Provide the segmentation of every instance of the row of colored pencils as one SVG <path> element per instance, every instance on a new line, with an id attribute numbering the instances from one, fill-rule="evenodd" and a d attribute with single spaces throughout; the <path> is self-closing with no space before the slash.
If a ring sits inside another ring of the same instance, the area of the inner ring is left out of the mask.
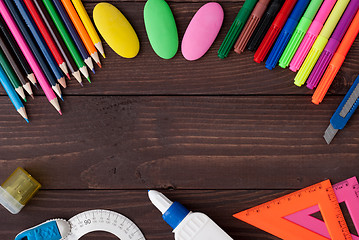
<path id="1" fill-rule="evenodd" d="M 48 100 L 58 112 L 62 114 L 57 97 L 63 98 L 60 86 L 67 88 L 65 77 L 70 78 L 70 72 L 82 87 L 83 86 L 81 74 L 91 83 L 87 66 L 95 74 L 93 60 L 101 68 L 99 53 L 105 58 L 102 43 L 83 5 L 81 0 L 0 0 L 0 81 L 13 104 L 21 116 L 28 122 L 28 117 L 22 100 L 26 102 L 25 91 L 33 98 L 33 94 L 30 82 L 37 88 L 37 81 L 43 90 Z"/>

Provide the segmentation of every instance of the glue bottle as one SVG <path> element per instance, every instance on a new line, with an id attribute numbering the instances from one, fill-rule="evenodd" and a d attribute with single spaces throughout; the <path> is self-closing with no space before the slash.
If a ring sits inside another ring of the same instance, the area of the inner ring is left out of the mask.
<path id="1" fill-rule="evenodd" d="M 163 215 L 163 219 L 173 228 L 173 232 L 175 236 L 175 240 L 234 240 L 225 232 L 213 221 L 206 215 L 202 213 L 193 213 L 188 210 L 182 205 L 180 203 L 171 201 L 161 193 L 151 189 L 148 193 L 150 199 L 153 204 L 160 210 Z"/>

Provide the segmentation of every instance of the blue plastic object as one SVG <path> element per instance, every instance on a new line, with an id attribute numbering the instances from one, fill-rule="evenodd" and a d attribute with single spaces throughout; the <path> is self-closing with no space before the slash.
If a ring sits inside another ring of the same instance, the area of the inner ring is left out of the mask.
<path id="1" fill-rule="evenodd" d="M 287 21 L 280 34 L 266 62 L 266 67 L 270 70 L 272 70 L 277 64 L 295 29 L 298 24 L 298 23 L 307 7 L 310 1 L 311 0 L 298 0 L 298 1 L 293 10 Z"/>
<path id="2" fill-rule="evenodd" d="M 15 240 L 58 240 L 62 239 L 62 237 L 58 228 L 57 224 L 55 220 L 54 220 L 42 224 L 35 227 L 27 230 L 23 232 L 16 236 Z"/>
<path id="3" fill-rule="evenodd" d="M 165 221 L 174 229 L 178 226 L 183 219 L 188 215 L 190 211 L 185 208 L 184 206 L 177 202 L 174 202 L 162 216 Z"/>

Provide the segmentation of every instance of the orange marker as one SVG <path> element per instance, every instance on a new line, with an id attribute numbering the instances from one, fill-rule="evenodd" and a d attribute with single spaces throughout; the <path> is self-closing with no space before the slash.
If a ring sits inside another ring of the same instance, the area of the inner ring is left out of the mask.
<path id="1" fill-rule="evenodd" d="M 355 39 L 358 34 L 359 30 L 359 11 L 358 11 L 345 35 L 327 68 L 317 88 L 312 97 L 312 101 L 315 105 L 321 103 L 327 92 L 335 77 L 343 63 L 347 54 Z"/>
<path id="2" fill-rule="evenodd" d="M 98 65 L 100 67 L 102 67 L 99 58 L 98 53 L 88 33 L 85 28 L 76 11 L 70 0 L 61 0 L 61 1 L 65 8 L 78 33 L 84 44 L 88 52 L 94 60 Z"/>
<path id="3" fill-rule="evenodd" d="M 315 205 L 319 205 L 320 210 L 327 228 L 332 240 L 352 240 L 351 236 L 330 181 L 327 180 L 311 186 L 258 206 L 241 212 L 234 215 L 237 218 L 263 230 L 276 236 L 282 239 L 299 240 L 329 240 L 326 237 L 307 229 L 288 220 L 285 217 L 296 212 L 306 209 Z"/>

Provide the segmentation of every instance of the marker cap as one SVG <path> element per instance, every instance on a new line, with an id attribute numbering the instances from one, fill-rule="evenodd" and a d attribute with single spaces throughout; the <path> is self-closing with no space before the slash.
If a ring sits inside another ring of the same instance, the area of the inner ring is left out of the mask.
<path id="1" fill-rule="evenodd" d="M 19 213 L 21 210 L 27 203 L 36 193 L 41 187 L 40 183 L 35 180 L 32 176 L 23 169 L 19 167 L 12 174 L 0 187 L 0 204 L 2 205 L 12 213 L 15 214 Z"/>

